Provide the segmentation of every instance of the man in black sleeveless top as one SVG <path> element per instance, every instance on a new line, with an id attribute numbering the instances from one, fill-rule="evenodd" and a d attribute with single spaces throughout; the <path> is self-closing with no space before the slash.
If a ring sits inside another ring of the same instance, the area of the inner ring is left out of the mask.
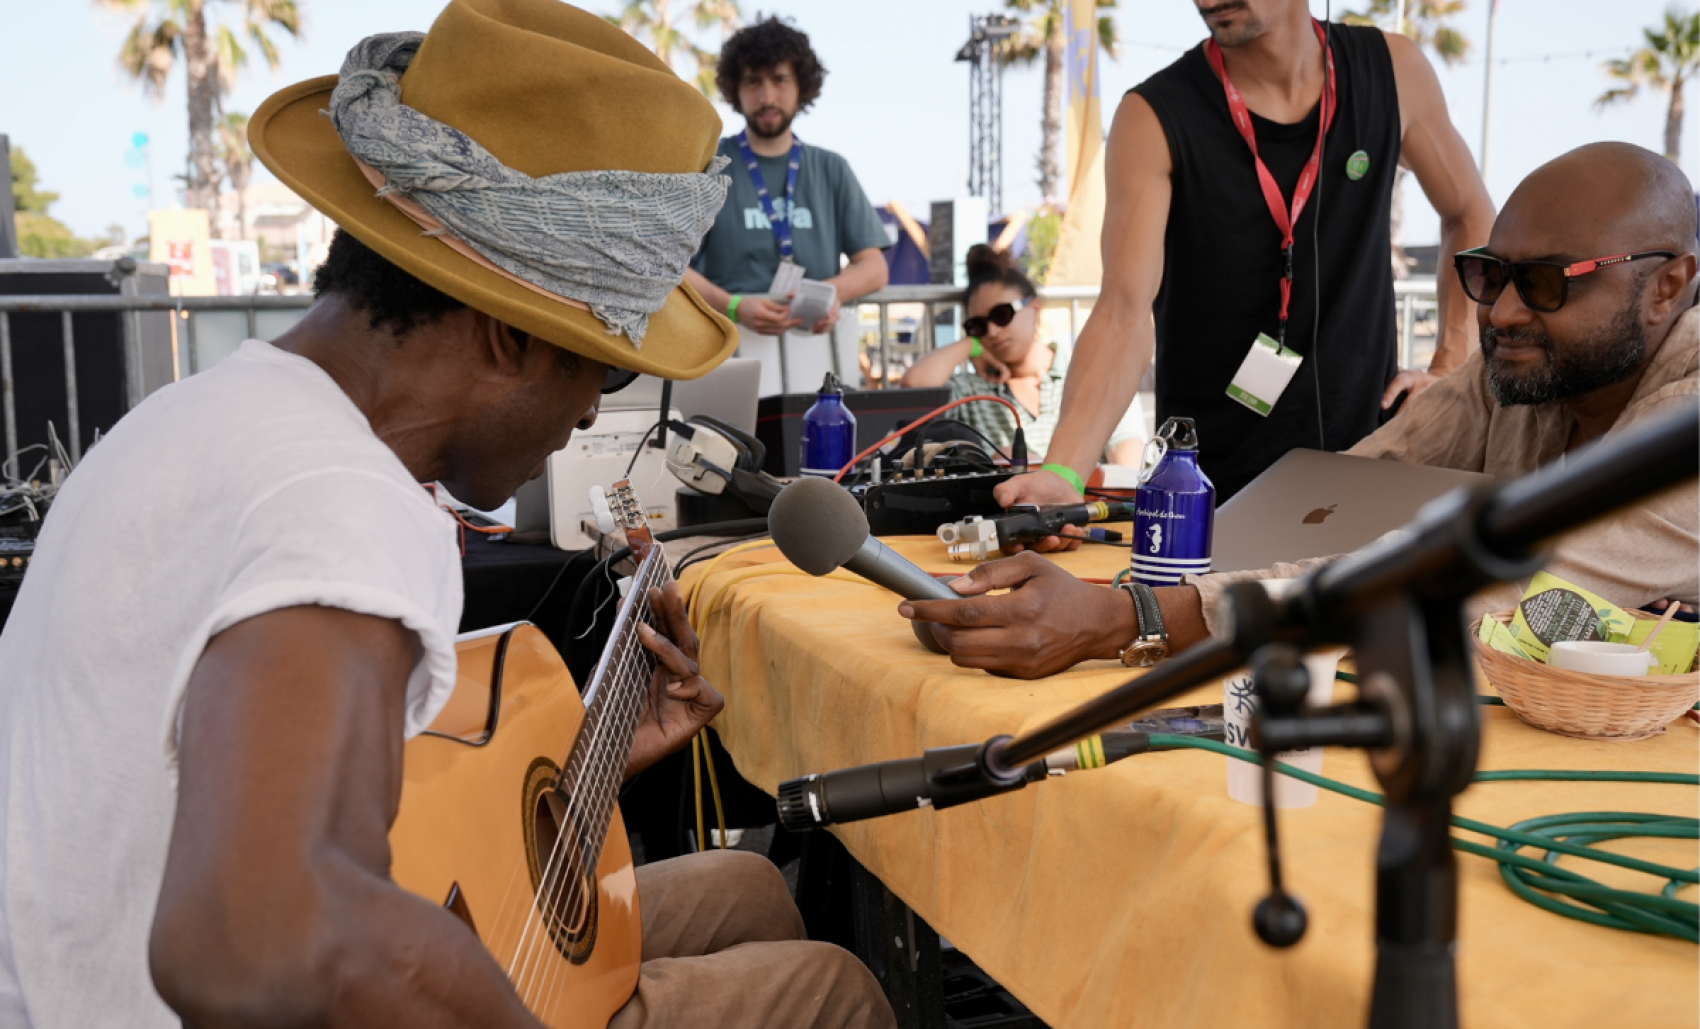
<path id="1" fill-rule="evenodd" d="M 1388 208 L 1396 163 L 1410 168 L 1442 219 L 1441 252 L 1452 253 L 1485 242 L 1495 213 L 1466 146 L 1452 125 L 1436 77 L 1415 42 L 1371 28 L 1326 26 L 1335 87 L 1326 94 L 1324 34 L 1303 0 L 1199 1 L 1211 38 L 1126 95 L 1114 119 L 1107 149 L 1102 295 L 1080 337 L 1059 427 L 1046 460 L 1088 477 L 1118 412 L 1125 410 L 1155 355 L 1157 419 L 1184 415 L 1197 420 L 1202 465 L 1223 502 L 1293 447 L 1344 450 L 1374 430 L 1400 392 L 1417 392 L 1463 362 L 1470 349 L 1470 311 L 1453 276 L 1439 277 L 1441 337 L 1428 373 L 1397 369 Z M 1304 360 L 1265 416 L 1226 394 L 1259 333 L 1280 338 L 1284 231 L 1277 225 L 1275 200 L 1261 188 L 1258 157 L 1268 170 L 1283 216 L 1300 207 L 1292 232 L 1290 306 L 1283 342 Z M 999 502 L 1050 504 L 1078 501 L 1077 485 L 1043 469 L 1012 480 L 998 489 Z M 1227 92 L 1209 57 L 1212 41 L 1255 134 L 1257 158 L 1237 128 Z M 1324 100 L 1332 111 L 1315 183 L 1302 207 L 1294 193 L 1317 145 Z"/>

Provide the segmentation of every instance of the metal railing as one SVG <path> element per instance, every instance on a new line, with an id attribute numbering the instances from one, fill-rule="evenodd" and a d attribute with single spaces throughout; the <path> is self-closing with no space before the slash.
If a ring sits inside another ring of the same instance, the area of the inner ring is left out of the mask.
<path id="1" fill-rule="evenodd" d="M 912 360 L 931 352 L 938 344 L 939 307 L 950 307 L 956 324 L 960 325 L 962 289 L 951 285 L 889 286 L 853 302 L 859 311 L 866 307 L 877 307 L 877 334 L 870 349 L 870 364 L 877 355 L 875 389 L 890 381 L 894 346 Z M 1437 305 L 1434 279 L 1395 280 L 1394 284 L 1400 367 L 1411 368 L 1417 363 L 1416 328 L 1420 316 L 1433 314 Z M 1098 299 L 1101 290 L 1096 286 L 1062 287 L 1040 287 L 1039 296 L 1051 305 L 1067 304 L 1069 342 L 1076 340 L 1093 303 Z M 897 305 L 917 305 L 921 309 L 906 341 L 897 338 L 892 329 L 892 306 Z"/>
<path id="2" fill-rule="evenodd" d="M 58 346 L 62 350 L 68 430 L 65 442 L 73 460 L 80 459 L 82 447 L 74 314 L 110 312 L 117 315 L 125 363 L 125 408 L 134 408 L 154 387 L 199 370 L 199 316 L 233 312 L 245 314 L 245 323 L 236 335 L 243 339 L 261 335 L 261 312 L 278 311 L 296 313 L 285 321 L 291 323 L 313 303 L 311 295 L 195 297 L 52 294 L 0 296 L 0 422 L 4 431 L 5 460 L 15 462 L 19 447 L 12 315 L 22 313 L 58 313 L 60 317 Z M 152 326 L 169 339 L 172 376 L 151 384 L 144 374 L 144 336 L 150 314 L 154 323 L 163 318 L 168 324 Z M 287 326 L 281 321 L 272 336 Z"/>
<path id="3" fill-rule="evenodd" d="M 203 370 L 202 343 L 213 327 L 209 320 L 237 312 L 245 318 L 234 334 L 227 323 L 218 343 L 231 348 L 245 338 L 276 338 L 314 302 L 310 294 L 194 297 L 95 295 L 0 295 L 0 421 L 4 428 L 4 454 L 9 461 L 17 458 L 18 442 L 11 314 L 17 313 L 59 313 L 69 431 L 67 443 L 73 459 L 80 458 L 81 449 L 74 313 L 111 312 L 118 314 L 124 351 L 127 407 L 132 408 L 161 383 L 148 383 L 142 373 L 144 318 L 167 315 L 172 380 Z M 864 348 L 876 373 L 870 385 L 880 389 L 892 382 L 894 350 L 911 363 L 937 346 L 940 308 L 949 307 L 953 323 L 960 325 L 961 288 L 939 285 L 888 287 L 855 301 Z M 1417 361 L 1416 326 L 1420 315 L 1434 311 L 1436 304 L 1433 279 L 1395 281 L 1401 367 L 1411 367 Z M 1051 305 L 1067 304 L 1069 341 L 1075 340 L 1100 291 L 1097 287 L 1042 287 L 1038 294 Z M 860 323 L 861 312 L 870 306 L 876 309 L 877 327 Z M 900 326 L 894 330 L 893 306 L 908 306 L 919 310 L 903 314 Z M 263 318 L 267 312 L 281 312 L 283 317 Z M 870 347 L 866 338 L 869 329 L 876 334 Z"/>

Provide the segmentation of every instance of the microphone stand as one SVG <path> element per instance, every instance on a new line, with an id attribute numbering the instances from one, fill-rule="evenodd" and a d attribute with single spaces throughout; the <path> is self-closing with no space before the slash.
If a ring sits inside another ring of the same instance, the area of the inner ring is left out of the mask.
<path id="1" fill-rule="evenodd" d="M 1453 492 L 1426 505 L 1406 529 L 1308 574 L 1293 592 L 1276 601 L 1256 582 L 1235 584 L 1223 596 L 1221 631 L 1215 638 L 1017 738 L 998 736 L 932 775 L 935 807 L 945 807 L 1023 786 L 1025 765 L 1249 662 L 1261 703 L 1252 738 L 1263 758 L 1271 891 L 1254 912 L 1254 929 L 1271 946 L 1290 946 L 1304 934 L 1304 909 L 1282 889 L 1272 786 L 1275 753 L 1324 745 L 1365 747 L 1387 799 L 1377 861 L 1377 962 L 1368 1024 L 1373 1029 L 1457 1029 L 1458 1015 L 1454 956 L 1458 886 L 1449 833 L 1452 798 L 1468 787 L 1477 765 L 1480 723 L 1462 602 L 1485 584 L 1523 580 L 1546 561 L 1536 544 L 1700 474 L 1700 440 L 1694 406 L 1686 404 L 1568 460 L 1507 484 Z M 1300 656 L 1304 647 L 1347 644 L 1358 654 L 1359 699 L 1318 710 L 1302 707 L 1309 686 Z"/>

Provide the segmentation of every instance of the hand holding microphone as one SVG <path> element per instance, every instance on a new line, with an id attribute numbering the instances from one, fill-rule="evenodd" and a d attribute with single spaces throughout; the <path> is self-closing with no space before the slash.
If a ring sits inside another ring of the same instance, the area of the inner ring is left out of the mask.
<path id="1" fill-rule="evenodd" d="M 772 538 L 785 557 L 799 568 L 818 577 L 841 567 L 910 600 L 958 600 L 958 593 L 870 535 L 868 521 L 858 502 L 845 488 L 825 478 L 805 477 L 786 486 L 774 500 L 767 519 Z M 946 651 L 932 635 L 930 622 L 911 622 L 917 639 L 931 651 L 942 654 Z"/>

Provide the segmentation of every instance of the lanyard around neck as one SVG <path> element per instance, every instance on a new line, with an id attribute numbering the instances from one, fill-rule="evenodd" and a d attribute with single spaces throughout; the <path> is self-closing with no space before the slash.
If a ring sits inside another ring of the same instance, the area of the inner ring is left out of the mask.
<path id="1" fill-rule="evenodd" d="M 1262 191 L 1271 214 L 1283 237 L 1282 244 L 1283 273 L 1280 285 L 1281 293 L 1279 340 L 1283 345 L 1293 283 L 1293 249 L 1296 224 L 1314 189 L 1318 176 L 1324 140 L 1337 111 L 1337 89 L 1333 56 L 1324 27 L 1313 18 L 1313 27 L 1324 48 L 1326 74 L 1317 142 L 1295 186 L 1290 213 L 1272 174 L 1259 154 L 1255 133 L 1249 110 L 1242 96 L 1229 77 L 1221 49 L 1214 39 L 1207 41 L 1206 58 L 1222 83 L 1235 127 L 1251 150 Z"/>
<path id="2" fill-rule="evenodd" d="M 791 219 L 800 165 L 802 146 L 800 139 L 793 132 L 793 142 L 788 161 L 784 212 L 777 212 L 753 151 L 749 144 L 747 129 L 739 132 L 737 140 L 759 200 L 779 245 L 782 259 L 788 261 L 793 259 L 794 243 Z"/>

